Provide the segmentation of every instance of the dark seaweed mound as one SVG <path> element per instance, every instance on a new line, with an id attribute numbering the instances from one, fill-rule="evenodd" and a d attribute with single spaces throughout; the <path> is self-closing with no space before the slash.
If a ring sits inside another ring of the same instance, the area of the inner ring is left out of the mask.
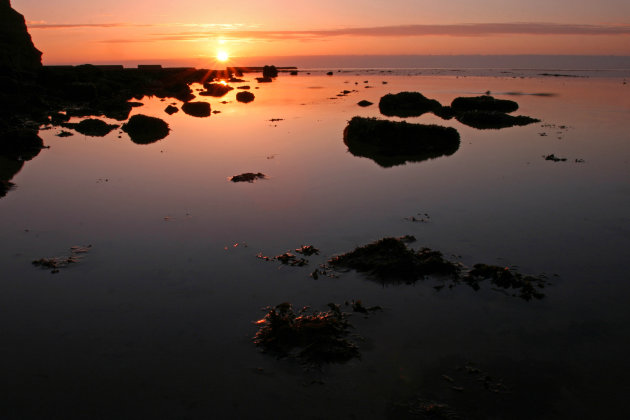
<path id="1" fill-rule="evenodd" d="M 452 276 L 457 274 L 459 270 L 457 265 L 444 259 L 440 252 L 425 248 L 415 251 L 406 246 L 407 237 L 401 238 L 387 237 L 373 243 L 357 248 L 352 251 L 330 259 L 329 264 L 334 267 L 348 268 L 369 274 L 382 281 L 395 282 L 401 281 L 408 282 L 414 282 L 428 275 Z"/>
<path id="2" fill-rule="evenodd" d="M 139 144 L 149 144 L 165 138 L 169 134 L 170 130 L 168 124 L 161 119 L 140 114 L 131 117 L 128 122 L 122 126 L 122 130 L 128 133 L 133 142 Z"/>
<path id="3" fill-rule="evenodd" d="M 386 116 L 409 117 L 419 116 L 425 113 L 434 111 L 442 107 L 438 101 L 426 98 L 425 96 L 418 92 L 401 92 L 397 94 L 388 94 L 382 97 L 379 102 L 379 109 L 382 114 Z"/>
<path id="4" fill-rule="evenodd" d="M 370 158 L 382 167 L 390 167 L 408 162 L 418 162 L 443 156 L 451 155 L 458 150 L 460 143 L 459 133 L 454 128 L 435 125 L 426 125 L 358 117 L 353 117 L 344 130 L 344 141 L 352 155 Z"/>
<path id="5" fill-rule="evenodd" d="M 257 322 L 259 329 L 254 338 L 254 342 L 266 351 L 271 352 L 283 357 L 294 356 L 307 363 L 318 364 L 325 362 L 344 362 L 359 356 L 358 346 L 346 338 L 349 333 L 350 325 L 338 304 L 329 303 L 329 311 L 306 314 L 306 307 L 296 314 L 290 303 L 284 303 L 269 309 L 265 317 Z"/>
<path id="6" fill-rule="evenodd" d="M 495 286 L 505 289 L 516 289 L 518 292 L 518 296 L 525 300 L 529 301 L 533 298 L 540 299 L 544 297 L 544 294 L 538 290 L 545 287 L 547 283 L 543 278 L 523 275 L 506 267 L 483 264 L 475 264 L 473 269 L 462 279 L 475 290 L 479 290 L 479 281 L 488 280 Z"/>

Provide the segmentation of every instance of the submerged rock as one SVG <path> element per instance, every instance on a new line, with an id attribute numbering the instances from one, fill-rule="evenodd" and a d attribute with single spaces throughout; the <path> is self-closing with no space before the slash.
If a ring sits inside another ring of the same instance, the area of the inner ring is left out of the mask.
<path id="1" fill-rule="evenodd" d="M 244 103 L 248 103 L 253 101 L 255 99 L 255 95 L 252 93 L 247 91 L 237 92 L 236 97 L 237 101 Z"/>
<path id="2" fill-rule="evenodd" d="M 425 113 L 434 111 L 442 107 L 438 101 L 426 98 L 425 96 L 418 92 L 401 92 L 397 94 L 387 94 L 380 99 L 379 105 L 379 109 L 382 114 L 387 116 L 408 117 L 412 117 L 419 116 Z"/>
<path id="3" fill-rule="evenodd" d="M 373 105 L 373 103 L 369 101 L 365 100 L 361 100 L 356 104 L 362 107 L 367 107 Z"/>
<path id="4" fill-rule="evenodd" d="M 181 109 L 187 114 L 196 117 L 206 117 L 210 116 L 211 112 L 211 108 L 209 103 L 205 102 L 187 102 L 182 105 Z"/>
<path id="5" fill-rule="evenodd" d="M 328 303 L 330 310 L 318 312 L 307 313 L 307 307 L 295 313 L 290 303 L 283 303 L 271 308 L 267 308 L 268 311 L 264 318 L 256 322 L 259 327 L 253 342 L 267 352 L 271 352 L 282 357 L 293 356 L 309 364 L 316 364 L 336 362 L 345 362 L 353 358 L 359 357 L 359 351 L 357 345 L 348 339 L 351 326 L 347 319 L 347 315 L 342 312 L 339 305 Z"/>
<path id="6" fill-rule="evenodd" d="M 499 129 L 517 126 L 525 126 L 540 121 L 540 120 L 526 116 L 514 116 L 496 111 L 473 110 L 475 111 L 466 111 L 457 113 L 455 118 L 461 123 L 468 126 L 479 129 Z"/>
<path id="7" fill-rule="evenodd" d="M 493 111 L 505 113 L 510 113 L 517 110 L 519 106 L 515 101 L 498 99 L 488 95 L 482 95 L 484 96 L 470 97 L 459 97 L 454 99 L 451 104 L 451 108 L 456 112 L 469 111 L 477 110 L 478 111 Z"/>
<path id="8" fill-rule="evenodd" d="M 348 124 L 344 131 L 344 141 L 352 155 L 370 158 L 382 167 L 389 167 L 403 164 L 407 162 L 418 162 L 443 156 L 451 155 L 458 150 L 460 143 L 459 133 L 454 128 L 431 125 L 414 124 L 403 122 L 395 122 L 373 118 L 353 117 Z"/>
<path id="9" fill-rule="evenodd" d="M 149 144 L 165 138 L 169 134 L 170 130 L 168 124 L 160 118 L 152 117 L 140 114 L 138 114 L 131 117 L 128 122 L 122 126 L 122 130 L 128 133 L 132 141 L 137 144 Z"/>
<path id="10" fill-rule="evenodd" d="M 81 134 L 88 136 L 95 137 L 103 137 L 105 136 L 115 129 L 120 127 L 119 125 L 111 124 L 111 125 L 101 120 L 97 119 L 90 119 L 92 118 L 83 120 L 78 123 L 63 123 L 62 126 L 68 128 L 74 129 Z"/>

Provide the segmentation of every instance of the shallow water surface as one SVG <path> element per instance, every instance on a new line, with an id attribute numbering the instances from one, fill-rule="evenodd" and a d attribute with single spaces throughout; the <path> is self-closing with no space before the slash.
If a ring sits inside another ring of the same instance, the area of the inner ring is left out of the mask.
<path id="1" fill-rule="evenodd" d="M 222 98 L 198 97 L 220 112 L 203 119 L 162 111 L 172 101 L 146 97 L 134 112 L 164 118 L 173 130 L 167 138 L 149 145 L 136 145 L 119 129 L 102 138 L 82 136 L 57 137 L 58 127 L 39 132 L 47 147 L 11 180 L 17 187 L 0 200 L 0 334 L 0 368 L 3 378 L 0 418 L 22 418 L 427 418 L 426 402 L 442 404 L 462 418 L 613 418 L 625 409 L 630 335 L 629 326 L 630 188 L 629 88 L 621 79 L 412 76 L 354 70 L 332 75 L 282 75 L 270 85 L 248 81 L 256 98 L 246 105 L 235 100 L 237 88 Z M 405 120 L 455 127 L 461 135 L 461 147 L 451 156 L 386 168 L 347 152 L 342 130 L 353 116 L 379 117 L 378 100 L 383 94 L 416 90 L 447 105 L 457 96 L 479 95 L 487 91 L 497 98 L 517 100 L 521 108 L 514 114 L 539 118 L 541 123 L 498 130 L 479 130 L 429 114 Z M 546 274 L 550 283 L 542 300 L 525 301 L 485 284 L 476 292 L 464 284 L 437 290 L 438 278 L 407 285 L 383 285 L 353 271 L 315 280 L 308 274 L 331 257 L 386 236 L 415 235 L 414 248 L 427 246 L 468 267 L 478 262 L 516 267 L 525 274 Z M 295 361 L 260 353 L 251 340 L 264 307 L 286 301 L 323 310 L 328 302 L 342 303 L 355 299 L 385 308 L 366 319 L 356 313 L 350 318 L 360 339 L 361 359 L 307 371 Z M 259 254 L 274 256 L 310 243 L 322 251 L 304 267 L 290 267 L 255 257 Z M 57 274 L 30 264 L 35 259 L 67 255 L 74 245 L 91 246 L 78 263 L 61 268 Z M 267 179 L 233 184 L 228 178 L 245 172 L 263 172 Z M 562 163 L 543 159 L 549 154 L 568 159 Z M 375 103 L 365 109 L 355 104 L 364 99 Z M 410 220 L 428 214 L 427 223 Z M 498 392 L 486 384 L 501 384 Z"/>

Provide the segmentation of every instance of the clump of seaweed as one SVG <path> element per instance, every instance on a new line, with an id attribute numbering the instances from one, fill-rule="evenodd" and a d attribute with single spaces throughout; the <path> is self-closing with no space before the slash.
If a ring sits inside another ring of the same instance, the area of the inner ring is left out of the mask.
<path id="1" fill-rule="evenodd" d="M 42 258 L 32 261 L 32 265 L 47 269 L 51 269 L 51 273 L 54 274 L 58 273 L 61 268 L 65 268 L 72 264 L 78 263 L 81 259 L 81 254 L 87 253 L 93 245 L 89 245 L 87 246 L 72 246 L 70 249 L 70 254 L 63 256 L 46 258 Z"/>
<path id="2" fill-rule="evenodd" d="M 253 183 L 255 180 L 260 179 L 264 179 L 266 178 L 265 174 L 258 172 L 260 173 L 245 173 L 238 175 L 232 176 L 229 181 L 236 182 L 246 182 Z"/>
<path id="3" fill-rule="evenodd" d="M 545 160 L 550 161 L 556 162 L 567 161 L 567 158 L 562 158 L 558 157 L 553 154 L 548 155 L 544 156 L 543 156 Z M 576 161 L 577 163 L 577 160 Z"/>
<path id="4" fill-rule="evenodd" d="M 503 267 L 494 265 L 480 264 L 475 264 L 473 268 L 463 277 L 463 281 L 469 285 L 475 290 L 479 290 L 479 281 L 488 280 L 494 285 L 503 289 L 517 289 L 519 293 L 512 296 L 517 296 L 527 301 L 533 298 L 540 299 L 545 295 L 538 290 L 545 287 L 548 283 L 544 278 L 524 275 L 512 270 L 508 267 Z"/>
<path id="5" fill-rule="evenodd" d="M 87 136 L 96 137 L 103 137 L 108 134 L 113 130 L 119 127 L 119 125 L 112 124 L 110 125 L 103 121 L 98 119 L 89 118 L 83 120 L 78 123 L 63 123 L 62 126 L 73 129 L 82 134 Z"/>
<path id="6" fill-rule="evenodd" d="M 163 120 L 159 118 L 147 116 L 142 114 L 138 114 L 131 117 L 127 123 L 122 125 L 122 130 L 126 132 L 134 143 L 139 144 L 148 144 L 153 143 L 166 137 L 170 131 L 168 124 Z"/>
<path id="7" fill-rule="evenodd" d="M 441 252 L 424 247 L 417 251 L 409 248 L 405 244 L 416 240 L 411 235 L 399 238 L 387 237 L 367 245 L 358 247 L 351 251 L 328 260 L 328 265 L 335 269 L 353 269 L 359 272 L 364 273 L 382 283 L 394 284 L 403 282 L 410 284 L 430 276 L 440 277 L 445 283 L 434 288 L 439 291 L 448 283 L 450 289 L 462 281 L 476 291 L 480 289 L 480 282 L 487 280 L 495 287 L 505 290 L 512 289 L 516 292 L 512 296 L 519 297 L 527 301 L 534 299 L 542 299 L 544 295 L 541 290 L 549 284 L 544 276 L 536 276 L 524 275 L 506 267 L 484 264 L 475 264 L 473 269 L 462 275 L 462 264 L 446 260 Z"/>
<path id="8" fill-rule="evenodd" d="M 460 137 L 456 129 L 437 125 L 414 124 L 405 122 L 397 122 L 372 118 L 365 118 L 356 116 L 350 120 L 344 131 L 344 142 L 352 155 L 370 158 L 383 167 L 390 167 L 408 162 L 418 162 L 443 156 L 451 155 L 459 149 Z"/>
<path id="9" fill-rule="evenodd" d="M 540 120 L 526 116 L 514 116 L 498 111 L 472 110 L 457 113 L 455 117 L 461 123 L 474 128 L 481 129 L 498 129 L 516 126 L 525 126 L 540 121 Z"/>
<path id="10" fill-rule="evenodd" d="M 402 282 L 412 283 L 430 275 L 455 276 L 459 273 L 459 266 L 446 260 L 440 252 L 425 248 L 415 251 L 407 247 L 405 238 L 386 237 L 370 244 L 356 248 L 352 251 L 332 258 L 328 262 L 332 267 L 354 269 L 374 277 L 383 282 Z"/>
<path id="11" fill-rule="evenodd" d="M 295 252 L 306 256 L 316 255 L 319 255 L 319 250 L 312 245 L 303 245 L 299 248 L 295 248 Z"/>
<path id="12" fill-rule="evenodd" d="M 425 113 L 439 109 L 443 106 L 436 100 L 427 98 L 419 92 L 402 92 L 395 94 L 388 94 L 382 97 L 379 102 L 379 109 L 382 114 L 387 116 L 408 117 L 412 117 L 419 116 Z"/>
<path id="13" fill-rule="evenodd" d="M 484 96 L 470 97 L 459 97 L 454 99 L 451 104 L 451 108 L 456 112 L 471 111 L 492 111 L 506 113 L 510 113 L 516 111 L 519 107 L 517 102 L 510 100 L 497 99 L 489 95 L 482 95 Z"/>
<path id="14" fill-rule="evenodd" d="M 324 363 L 341 363 L 360 356 L 357 345 L 347 338 L 351 326 L 347 319 L 347 315 L 342 312 L 339 305 L 332 303 L 328 303 L 329 311 L 315 311 L 309 314 L 307 306 L 296 313 L 290 303 L 283 303 L 273 307 L 264 308 L 267 312 L 263 318 L 255 323 L 260 327 L 254 338 L 254 343 L 262 348 L 266 352 L 270 352 L 282 357 L 294 357 L 306 363 L 318 365 Z"/>
<path id="15" fill-rule="evenodd" d="M 205 102 L 187 102 L 182 105 L 181 109 L 187 114 L 192 116 L 201 118 L 210 116 L 211 112 L 211 108 L 209 103 Z"/>
<path id="16" fill-rule="evenodd" d="M 255 95 L 252 93 L 248 91 L 241 91 L 236 94 L 236 98 L 238 102 L 244 103 L 248 103 L 253 101 L 255 99 Z"/>

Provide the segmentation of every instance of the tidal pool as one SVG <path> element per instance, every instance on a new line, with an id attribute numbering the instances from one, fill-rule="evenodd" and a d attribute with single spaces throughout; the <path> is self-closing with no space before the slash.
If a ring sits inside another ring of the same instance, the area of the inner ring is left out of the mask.
<path id="1" fill-rule="evenodd" d="M 136 144 L 119 128 L 102 137 L 57 137 L 60 127 L 39 131 L 46 148 L 9 180 L 16 186 L 0 199 L 0 371 L 2 375 L 0 418 L 315 418 L 509 418 L 514 419 L 613 418 L 626 410 L 630 345 L 630 186 L 629 87 L 622 78 L 472 77 L 411 75 L 407 72 L 348 70 L 328 76 L 323 72 L 281 74 L 273 83 L 257 84 L 252 74 L 244 77 L 256 99 L 248 104 L 236 101 L 237 88 L 220 98 L 196 97 L 217 112 L 205 118 L 163 112 L 172 99 L 144 98 L 132 113 L 162 118 L 170 125 L 170 135 L 150 144 Z M 548 278 L 544 299 L 525 301 L 484 283 L 477 292 L 464 284 L 440 288 L 439 278 L 387 286 L 352 271 L 314 277 L 309 275 L 328 259 L 384 237 L 415 235 L 411 248 L 429 247 L 470 269 L 476 263 L 515 267 L 521 272 Z M 265 308 L 285 302 L 324 311 L 332 301 L 351 313 L 352 300 L 382 307 L 382 312 L 350 315 L 361 357 L 306 370 L 296 359 L 277 359 L 260 351 L 252 341 Z M 354 115 L 454 127 L 462 137 L 459 149 L 452 155 L 385 168 L 368 158 L 352 156 L 343 141 L 343 130 Z M 457 96 L 477 96 L 489 91 L 495 97 L 519 102 L 518 114 L 540 119 L 540 123 L 497 130 L 479 130 L 429 114 L 407 118 L 381 116 L 377 106 L 357 106 L 362 99 L 377 104 L 383 94 L 414 90 L 447 106 Z M 259 254 L 275 256 L 305 245 L 314 245 L 321 254 L 308 256 L 306 266 L 289 266 L 255 257 Z M 87 251 L 55 273 L 31 263 L 42 258 L 74 257 L 78 248 Z M 254 182 L 230 182 L 230 176 L 249 173 L 265 175 Z M 552 154 L 567 161 L 544 160 Z"/>

